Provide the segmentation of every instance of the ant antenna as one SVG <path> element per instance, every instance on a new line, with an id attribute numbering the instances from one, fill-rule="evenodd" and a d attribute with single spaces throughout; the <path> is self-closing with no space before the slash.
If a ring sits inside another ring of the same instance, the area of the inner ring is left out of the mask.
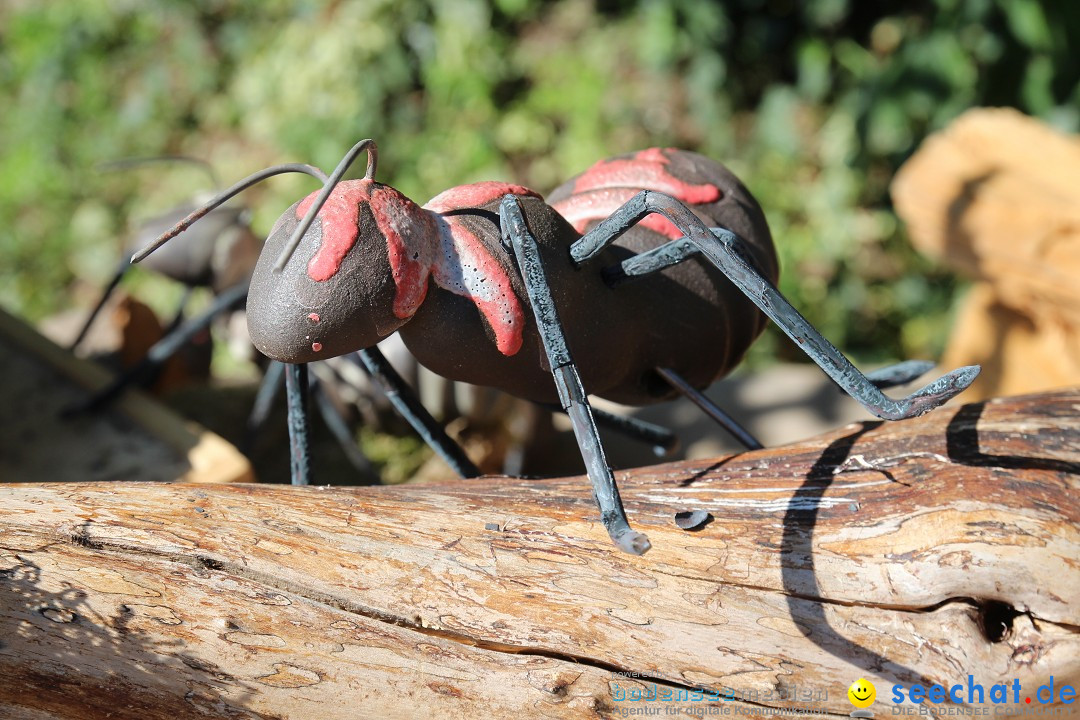
<path id="1" fill-rule="evenodd" d="M 220 180 L 212 165 L 204 160 L 187 156 L 169 155 L 162 156 L 123 158 L 98 164 L 95 169 L 104 172 L 110 172 L 126 170 L 148 164 L 172 162 L 185 163 L 197 166 L 205 172 L 210 179 L 212 187 L 216 190 L 221 187 Z"/>
<path id="2" fill-rule="evenodd" d="M 307 174 L 324 183 L 328 181 L 327 176 L 319 168 L 305 164 L 283 164 L 261 170 L 234 184 L 191 213 L 147 246 L 135 253 L 131 259 L 131 263 L 138 263 L 171 239 L 183 232 L 198 220 L 242 191 L 272 176 L 293 172 Z"/>
<path id="3" fill-rule="evenodd" d="M 368 160 L 364 180 L 373 180 L 377 163 L 377 147 L 375 141 L 371 139 L 366 139 L 359 142 L 350 149 L 339 163 L 312 205 L 283 248 L 273 268 L 274 272 L 281 272 L 291 257 L 303 236 L 311 226 L 317 214 L 325 204 L 333 190 L 340 182 L 346 172 L 362 151 L 366 151 Z"/>

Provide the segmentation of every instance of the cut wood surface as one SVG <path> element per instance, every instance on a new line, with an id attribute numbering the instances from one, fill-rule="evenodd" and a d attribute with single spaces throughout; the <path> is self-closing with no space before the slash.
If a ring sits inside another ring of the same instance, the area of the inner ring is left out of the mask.
<path id="1" fill-rule="evenodd" d="M 1020 683 L 1020 705 L 1042 685 L 1080 685 L 1080 390 L 943 409 L 912 421 L 850 425 L 803 443 L 709 460 L 617 472 L 631 521 L 650 536 L 654 548 L 640 559 L 616 551 L 600 524 L 584 477 L 535 480 L 495 477 L 437 484 L 371 488 L 123 483 L 0 486 L 0 718 L 115 718 L 618 717 L 653 707 L 659 714 L 736 714 L 778 708 L 815 708 L 840 717 L 852 712 L 845 689 L 861 676 L 877 685 L 876 715 L 892 715 L 891 686 Z M 692 533 L 673 523 L 677 510 L 709 511 L 714 521 Z M 731 692 L 739 700 L 717 703 L 715 694 Z"/>

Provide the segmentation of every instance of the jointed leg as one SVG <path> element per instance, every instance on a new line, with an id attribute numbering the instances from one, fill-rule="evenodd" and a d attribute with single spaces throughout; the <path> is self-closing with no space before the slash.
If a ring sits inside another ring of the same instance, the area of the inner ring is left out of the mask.
<path id="1" fill-rule="evenodd" d="M 109 282 L 103 292 L 98 302 L 91 312 L 74 340 L 69 347 L 71 351 L 75 350 L 85 337 L 91 326 L 115 289 L 123 278 L 130 266 L 126 258 L 118 266 Z"/>
<path id="2" fill-rule="evenodd" d="M 757 450 L 765 447 L 751 433 L 744 428 L 733 418 L 703 394 L 697 390 L 678 374 L 668 368 L 657 368 L 658 374 L 667 382 L 696 405 L 712 419 L 723 427 L 734 438 L 749 450 Z"/>
<path id="3" fill-rule="evenodd" d="M 923 375 L 934 367 L 934 363 L 928 361 L 910 360 L 901 362 L 866 373 L 867 379 L 879 389 L 884 389 L 904 385 L 915 380 Z"/>
<path id="4" fill-rule="evenodd" d="M 963 367 L 951 372 L 901 400 L 888 398 L 809 323 L 752 264 L 741 252 L 738 242 L 729 234 L 714 234 L 682 203 L 661 193 L 642 191 L 571 246 L 571 258 L 578 264 L 595 255 L 647 215 L 657 212 L 672 221 L 692 244 L 726 275 L 755 305 L 790 337 L 843 389 L 877 417 L 892 420 L 921 415 L 943 403 L 970 385 L 979 372 L 978 366 Z"/>
<path id="5" fill-rule="evenodd" d="M 270 361 L 266 369 L 253 403 L 245 428 L 245 433 L 241 449 L 246 453 L 250 452 L 256 437 L 268 418 L 274 401 L 281 386 L 285 370 L 285 364 L 277 361 Z"/>
<path id="6" fill-rule="evenodd" d="M 502 200 L 500 211 L 503 242 L 511 247 L 526 287 L 559 395 L 561 405 L 570 417 L 601 514 L 601 519 L 611 538 L 620 549 L 636 555 L 644 554 L 651 546 L 646 536 L 630 528 L 612 472 L 607 463 L 592 414 L 578 373 L 566 344 L 564 335 L 544 272 L 535 240 L 526 226 L 518 199 L 511 194 Z"/>
<path id="7" fill-rule="evenodd" d="M 290 443 L 291 485 L 311 485 L 309 429 L 307 405 L 308 397 L 308 369 L 306 364 L 286 364 L 285 380 L 286 378 L 287 418 Z"/>
<path id="8" fill-rule="evenodd" d="M 92 411 L 111 402 L 128 387 L 154 372 L 186 343 L 197 334 L 206 329 L 215 317 L 222 313 L 240 305 L 245 300 L 247 293 L 246 283 L 234 286 L 217 296 L 209 308 L 199 316 L 187 321 L 153 345 L 143 359 L 136 365 L 116 378 L 112 383 L 96 393 L 83 403 L 69 410 L 65 414 Z"/>
<path id="9" fill-rule="evenodd" d="M 462 477 L 478 477 L 481 473 L 456 442 L 447 435 L 444 428 L 435 420 L 421 403 L 411 388 L 390 364 L 377 347 L 361 350 L 356 354 L 360 364 L 384 393 L 398 412 L 416 431 L 424 441 L 456 472 Z"/>

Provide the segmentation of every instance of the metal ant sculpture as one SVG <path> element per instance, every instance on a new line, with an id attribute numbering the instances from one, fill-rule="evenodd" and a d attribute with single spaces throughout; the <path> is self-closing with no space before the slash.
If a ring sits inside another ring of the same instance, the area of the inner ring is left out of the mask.
<path id="1" fill-rule="evenodd" d="M 216 317 L 241 307 L 246 299 L 251 276 L 262 247 L 249 222 L 251 213 L 248 208 L 219 205 L 204 213 L 196 231 L 189 233 L 186 243 L 167 246 L 142 263 L 143 268 L 181 284 L 184 288 L 184 295 L 164 335 L 137 364 L 117 376 L 111 383 L 65 412 L 70 415 L 97 409 L 112 401 L 130 385 L 151 382 L 165 362 L 195 336 L 205 330 Z M 347 420 L 331 400 L 325 387 L 322 382 L 314 387 L 314 397 L 318 411 L 348 460 L 367 482 L 377 482 L 377 476 L 370 462 L 356 444 Z M 268 416 L 274 399 L 282 383 L 284 367 L 280 362 L 270 362 L 248 422 L 247 432 L 241 448 L 250 446 Z M 142 222 L 126 245 L 129 255 L 199 209 L 193 200 Z M 217 195 L 221 186 L 213 167 L 204 161 L 184 156 L 160 156 L 118 160 L 100 166 L 105 171 L 123 170 L 150 164 L 184 163 L 204 170 Z M 69 348 L 73 352 L 79 345 L 131 266 L 126 255 Z M 185 309 L 195 288 L 207 288 L 215 295 L 210 307 L 195 317 L 185 320 Z M 303 166 L 307 170 L 325 179 L 317 169 Z"/>
<path id="2" fill-rule="evenodd" d="M 977 365 L 954 370 L 900 401 L 885 396 L 880 388 L 910 381 L 929 368 L 927 363 L 903 363 L 871 378 L 860 372 L 792 307 L 776 288 L 777 263 L 766 221 L 758 204 L 728 169 L 698 154 L 657 148 L 601 162 L 552 193 L 552 205 L 527 188 L 493 181 L 448 189 L 422 207 L 375 179 L 376 143 L 365 139 L 346 155 L 320 191 L 293 205 L 276 221 L 253 273 L 248 303 L 249 331 L 258 350 L 289 365 L 301 385 L 303 363 L 358 351 L 365 358 L 378 341 L 397 331 L 421 363 L 447 378 L 486 385 L 541 403 L 557 402 L 570 417 L 605 528 L 619 549 L 640 555 L 651 547 L 645 535 L 630 528 L 585 392 L 627 403 L 650 403 L 705 386 L 732 369 L 771 318 L 841 387 L 877 417 L 892 420 L 922 415 L 965 389 L 978 374 Z M 366 151 L 368 168 L 363 179 L 341 181 L 349 165 Z M 187 219 L 131 259 L 137 262 L 190 224 Z M 302 424 L 300 393 L 295 394 L 293 419 Z M 294 471 L 303 472 L 300 447 L 294 449 Z"/>

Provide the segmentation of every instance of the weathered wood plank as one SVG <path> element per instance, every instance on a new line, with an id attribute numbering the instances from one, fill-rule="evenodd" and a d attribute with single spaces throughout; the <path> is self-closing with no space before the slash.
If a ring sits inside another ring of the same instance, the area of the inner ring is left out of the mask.
<path id="1" fill-rule="evenodd" d="M 993 683 L 1018 679 L 1027 693 L 1048 682 L 1080 686 L 1080 390 L 940 410 L 913 422 L 853 425 L 803 443 L 735 456 L 617 473 L 632 522 L 649 534 L 655 548 L 641 559 L 618 553 L 605 537 L 583 477 L 532 481 L 509 478 L 381 488 L 84 484 L 0 486 L 0 551 L 5 572 L 0 603 L 0 711 L 20 717 L 402 717 L 439 714 L 451 717 L 606 717 L 647 704 L 618 697 L 633 685 L 620 672 L 652 676 L 635 687 L 672 692 L 733 690 L 750 703 L 652 702 L 653 707 L 707 712 L 707 708 L 806 707 L 776 696 L 816 691 L 829 714 L 848 715 L 847 685 L 863 675 L 878 686 L 878 714 L 887 714 L 892 683 Z M 715 520 L 695 533 L 676 528 L 674 512 L 705 509 Z"/>

